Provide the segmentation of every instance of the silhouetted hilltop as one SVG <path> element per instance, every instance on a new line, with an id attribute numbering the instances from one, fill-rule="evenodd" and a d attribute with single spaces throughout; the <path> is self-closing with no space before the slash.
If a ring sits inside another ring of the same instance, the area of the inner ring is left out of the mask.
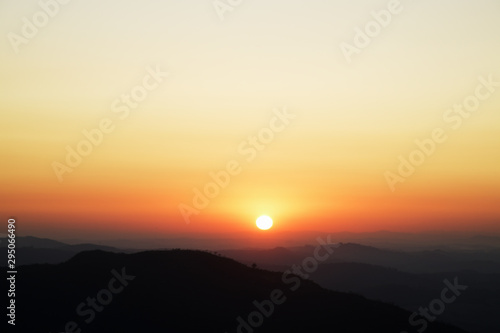
<path id="1" fill-rule="evenodd" d="M 16 237 L 16 264 L 19 265 L 40 264 L 47 263 L 54 264 L 66 261 L 78 253 L 83 251 L 98 250 L 113 252 L 128 252 L 113 247 L 88 243 L 72 245 L 49 239 L 27 236 L 20 237 Z M 3 253 L 7 253 L 7 241 L 0 243 L 0 249 Z M 0 266 L 6 266 L 7 262 L 5 261 L 0 262 Z"/>
<path id="2" fill-rule="evenodd" d="M 256 262 L 262 265 L 277 265 L 275 264 L 284 265 L 291 265 L 300 261 L 303 257 L 289 249 L 282 247 L 277 247 L 273 249 L 257 249 L 247 250 L 241 249 L 229 250 L 225 250 L 219 251 L 224 255 L 228 257 L 237 259 L 240 262 L 247 263 L 251 263 Z"/>
<path id="3" fill-rule="evenodd" d="M 26 247 L 47 248 L 56 248 L 61 247 L 67 245 L 65 243 L 45 238 L 41 238 L 30 236 L 26 236 L 22 237 L 16 237 L 16 245 L 18 248 L 21 247 Z"/>
<path id="4" fill-rule="evenodd" d="M 56 265 L 33 265 L 20 267 L 16 289 L 17 314 L 16 331 L 23 332 L 89 332 L 156 332 L 274 332 L 398 332 L 409 330 L 408 318 L 410 313 L 395 306 L 368 300 L 361 296 L 325 290 L 313 282 L 300 279 L 290 274 L 284 280 L 282 274 L 249 267 L 230 259 L 199 251 L 172 250 L 168 251 L 151 251 L 132 254 L 123 254 L 98 251 L 83 252 L 64 263 Z M 431 323 L 425 332 L 456 333 L 465 331 L 438 323 Z M 247 323 L 262 321 L 260 327 L 242 326 L 237 331 L 239 316 Z M 259 306 L 263 306 L 264 316 L 256 312 Z M 271 309 L 269 298 L 281 304 L 274 304 Z"/>

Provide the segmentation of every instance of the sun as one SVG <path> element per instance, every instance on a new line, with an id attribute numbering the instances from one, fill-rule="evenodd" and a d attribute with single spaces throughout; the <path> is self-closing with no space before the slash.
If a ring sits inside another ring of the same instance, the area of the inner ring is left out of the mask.
<path id="1" fill-rule="evenodd" d="M 263 230 L 267 230 L 271 228 L 273 224 L 273 220 L 268 216 L 267 215 L 263 215 L 259 217 L 258 217 L 256 221 L 256 224 L 259 229 Z"/>

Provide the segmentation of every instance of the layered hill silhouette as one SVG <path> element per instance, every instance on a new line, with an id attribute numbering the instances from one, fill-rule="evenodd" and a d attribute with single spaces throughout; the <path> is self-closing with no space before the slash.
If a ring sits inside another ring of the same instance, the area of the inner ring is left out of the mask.
<path id="1" fill-rule="evenodd" d="M 443 287 L 443 280 L 458 277 L 461 282 L 469 287 L 466 293 L 456 302 L 447 306 L 446 311 L 439 316 L 439 320 L 473 332 L 482 333 L 496 333 L 500 327 L 496 320 L 496 314 L 500 309 L 500 277 L 498 273 L 500 265 L 499 250 L 491 249 L 461 252 L 440 250 L 408 252 L 381 249 L 359 244 L 341 243 L 330 256 L 309 278 L 326 289 L 359 294 L 368 298 L 394 304 L 412 312 L 425 305 L 438 294 Z M 71 245 L 62 242 L 34 237 L 18 237 L 16 259 L 18 265 L 38 263 L 60 263 L 68 260 L 81 251 L 97 249 L 114 252 L 138 252 L 138 250 L 123 250 L 112 247 L 88 243 Z M 259 249 L 245 249 L 219 251 L 224 255 L 250 266 L 255 263 L 260 268 L 283 272 L 294 264 L 299 263 L 313 252 L 314 248 L 309 246 L 287 248 L 279 247 L 267 250 Z M 7 244 L 2 242 L 0 247 Z"/>
<path id="2" fill-rule="evenodd" d="M 462 270 L 475 270 L 479 272 L 500 274 L 500 249 L 495 249 L 464 252 L 439 250 L 407 252 L 383 249 L 352 243 L 341 243 L 329 257 L 326 263 L 345 263 L 349 262 L 362 263 L 394 268 L 413 273 L 429 273 Z M 280 247 L 268 250 L 260 249 L 240 249 L 219 251 L 225 255 L 245 263 L 256 262 L 262 266 L 269 267 L 279 265 L 287 265 L 310 254 L 314 247 L 309 245 L 300 247 L 286 248 Z"/>
<path id="3" fill-rule="evenodd" d="M 457 300 L 451 304 L 447 305 L 445 311 L 438 317 L 443 321 L 474 332 L 494 333 L 499 332 L 500 326 L 496 315 L 500 312 L 500 274 L 489 274 L 466 270 L 450 272 L 419 274 L 413 274 L 385 267 L 356 263 L 323 264 L 311 275 L 311 279 L 327 289 L 338 291 L 358 293 L 370 299 L 374 299 L 395 304 L 411 311 L 418 311 L 419 307 L 427 304 L 438 296 L 445 286 L 443 280 L 452 281 L 456 278 L 459 283 L 467 286 L 467 290 L 463 292 Z"/>
<path id="4" fill-rule="evenodd" d="M 362 263 L 393 268 L 412 273 L 428 273 L 473 270 L 481 273 L 500 274 L 500 248 L 463 252 L 438 250 L 407 252 L 384 249 L 352 243 L 345 243 L 340 245 L 326 262 L 331 263 Z M 110 252 L 121 252 L 132 253 L 140 250 L 126 250 L 113 247 L 88 243 L 72 245 L 49 239 L 27 236 L 17 238 L 17 249 L 16 258 L 19 264 L 53 263 L 54 264 L 66 261 L 81 251 L 94 250 L 102 250 Z M 293 264 L 307 256 L 309 256 L 314 247 L 310 246 L 288 248 L 280 247 L 272 249 L 252 249 L 218 250 L 224 255 L 246 264 L 256 263 L 261 267 L 272 269 Z M 6 250 L 7 241 L 0 244 L 0 250 Z M 169 245 L 165 240 L 166 248 L 173 248 Z"/>
<path id="5" fill-rule="evenodd" d="M 473 332 L 482 333 L 500 333 L 500 325 L 496 316 L 500 311 L 500 257 L 497 250 L 478 251 L 461 253 L 457 252 L 435 251 L 404 252 L 380 249 L 357 244 L 348 243 L 337 247 L 330 256 L 309 278 L 325 288 L 336 291 L 357 293 L 369 298 L 394 304 L 410 311 L 417 311 L 439 295 L 444 286 L 443 281 L 457 278 L 460 283 L 469 287 L 453 304 L 447 305 L 446 310 L 438 317 L 443 321 Z M 290 248 L 276 248 L 268 250 L 234 250 L 220 251 L 225 255 L 245 263 L 255 263 L 260 267 L 275 271 L 285 271 L 293 262 L 299 262 L 314 250 L 309 246 Z"/>
<path id="6" fill-rule="evenodd" d="M 291 275 L 283 280 L 283 274 L 249 267 L 233 260 L 205 252 L 186 250 L 150 251 L 131 254 L 112 253 L 98 250 L 80 253 L 65 263 L 54 265 L 29 265 L 20 267 L 16 289 L 17 315 L 16 332 L 146 332 L 151 330 L 165 332 L 339 332 L 412 332 L 408 320 L 411 313 L 393 305 L 372 301 L 357 295 L 326 290 L 313 282 Z M 426 332 L 454 333 L 465 332 L 457 328 L 435 322 L 427 327 Z"/>

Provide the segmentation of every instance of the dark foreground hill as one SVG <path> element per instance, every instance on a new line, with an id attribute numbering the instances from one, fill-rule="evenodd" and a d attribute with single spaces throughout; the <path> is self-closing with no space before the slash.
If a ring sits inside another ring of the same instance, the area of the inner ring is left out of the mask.
<path id="1" fill-rule="evenodd" d="M 16 285 L 16 332 L 118 332 L 217 332 L 221 333 L 284 332 L 368 332 L 399 333 L 403 331 L 416 332 L 407 321 L 411 313 L 394 306 L 369 300 L 357 295 L 330 291 L 323 289 L 314 283 L 294 276 L 251 268 L 232 260 L 199 251 L 172 250 L 168 251 L 153 251 L 130 254 L 121 254 L 98 251 L 82 252 L 63 264 L 53 265 L 32 265 L 19 267 Z M 425 332 L 456 333 L 465 331 L 438 323 L 429 323 Z"/>
<path id="2" fill-rule="evenodd" d="M 497 318 L 500 311 L 500 274 L 488 274 L 465 270 L 452 272 L 421 274 L 413 274 L 379 266 L 355 263 L 321 264 L 316 271 L 311 275 L 311 279 L 327 289 L 343 292 L 354 292 L 369 298 L 394 304 L 410 311 L 418 311 L 419 307 L 428 305 L 433 300 L 440 297 L 441 293 L 446 286 L 443 281 L 455 281 L 459 284 L 468 287 L 454 301 L 448 304 L 438 318 L 443 321 L 473 332 L 482 333 L 500 333 L 500 323 Z"/>

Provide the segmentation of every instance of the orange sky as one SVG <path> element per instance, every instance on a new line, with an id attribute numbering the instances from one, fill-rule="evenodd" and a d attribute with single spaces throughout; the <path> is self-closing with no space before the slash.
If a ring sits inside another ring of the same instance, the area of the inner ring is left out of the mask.
<path id="1" fill-rule="evenodd" d="M 439 230 L 500 233 L 500 139 L 500 81 L 499 2 L 489 0 L 430 3 L 401 2 L 401 9 L 384 29 L 348 61 L 342 52 L 341 43 L 355 44 L 357 27 L 362 28 L 387 7 L 388 1 L 330 2 L 304 1 L 247 2 L 220 18 L 210 2 L 72 2 L 64 6 L 29 38 L 23 37 L 23 16 L 31 20 L 41 9 L 37 0 L 20 3 L 10 1 L 0 4 L 0 30 L 5 37 L 0 52 L 0 118 L 1 161 L 0 213 L 5 220 L 13 215 L 20 223 L 20 234 L 77 238 L 83 231 L 152 236 L 255 230 L 255 218 L 266 213 L 275 219 L 274 232 L 307 230 L 330 231 L 416 231 Z M 12 33 L 26 39 L 13 47 Z M 406 172 L 400 158 L 415 164 Z M 206 199 L 196 196 L 198 189 Z M 216 182 L 211 173 L 219 174 Z"/>

